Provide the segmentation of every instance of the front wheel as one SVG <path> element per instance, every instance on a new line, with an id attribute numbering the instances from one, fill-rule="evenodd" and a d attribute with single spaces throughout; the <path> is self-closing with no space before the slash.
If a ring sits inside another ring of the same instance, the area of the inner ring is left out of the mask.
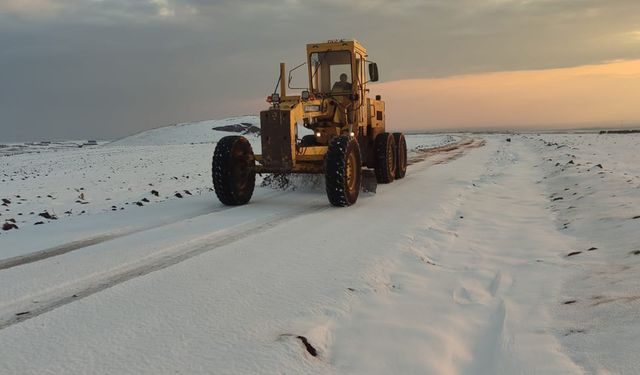
<path id="1" fill-rule="evenodd" d="M 246 204 L 250 199 L 253 193 L 255 185 L 255 157 L 250 144 L 248 140 L 241 136 L 228 136 L 222 138 L 217 144 L 214 153 L 212 163 L 212 178 L 215 192 L 218 198 L 223 204 L 233 206 Z"/>
<path id="2" fill-rule="evenodd" d="M 325 162 L 325 174 L 326 190 L 329 201 L 332 205 L 341 207 L 353 205 L 357 200 L 361 186 L 362 168 L 360 150 L 358 143 L 355 139 L 344 136 L 339 136 L 332 139 L 328 147 Z"/>

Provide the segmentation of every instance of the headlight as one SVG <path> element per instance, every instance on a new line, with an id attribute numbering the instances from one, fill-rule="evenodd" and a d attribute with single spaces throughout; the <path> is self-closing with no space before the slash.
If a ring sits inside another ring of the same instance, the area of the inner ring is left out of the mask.
<path id="1" fill-rule="evenodd" d="M 317 112 L 321 111 L 321 106 L 319 105 L 308 105 L 304 106 L 304 111 L 307 112 Z"/>

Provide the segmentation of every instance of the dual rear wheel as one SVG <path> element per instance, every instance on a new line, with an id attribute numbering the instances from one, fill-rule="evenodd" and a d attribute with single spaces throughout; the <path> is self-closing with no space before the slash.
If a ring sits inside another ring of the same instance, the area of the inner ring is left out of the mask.
<path id="1" fill-rule="evenodd" d="M 375 162 L 375 170 L 376 178 L 378 183 L 391 183 L 396 179 L 400 179 L 405 176 L 407 167 L 407 149 L 405 137 L 402 133 L 385 133 L 378 134 L 374 142 Z"/>

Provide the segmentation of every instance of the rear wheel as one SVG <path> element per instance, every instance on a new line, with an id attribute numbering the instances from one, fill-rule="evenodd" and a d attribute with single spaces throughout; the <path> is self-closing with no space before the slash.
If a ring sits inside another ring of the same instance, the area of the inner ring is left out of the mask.
<path id="1" fill-rule="evenodd" d="M 375 140 L 375 155 L 376 161 L 375 168 L 376 178 L 378 183 L 390 183 L 394 181 L 396 174 L 396 153 L 395 140 L 393 134 L 384 132 L 378 135 Z"/>
<path id="2" fill-rule="evenodd" d="M 255 184 L 255 158 L 250 144 L 247 139 L 241 136 L 228 136 L 221 139 L 217 144 L 214 153 L 212 163 L 212 178 L 215 192 L 219 200 L 226 205 L 242 205 L 247 203 L 250 199 L 254 190 Z"/>
<path id="3" fill-rule="evenodd" d="M 404 177 L 406 173 L 407 165 L 407 149 L 405 137 L 402 133 L 393 133 L 394 138 L 396 145 L 396 167 L 395 178 L 400 179 Z"/>
<path id="4" fill-rule="evenodd" d="M 335 206 L 350 206 L 356 202 L 360 191 L 362 166 L 359 145 L 355 139 L 344 136 L 339 136 L 332 139 L 328 147 L 325 162 L 325 174 L 326 190 L 328 198 L 331 204 Z"/>

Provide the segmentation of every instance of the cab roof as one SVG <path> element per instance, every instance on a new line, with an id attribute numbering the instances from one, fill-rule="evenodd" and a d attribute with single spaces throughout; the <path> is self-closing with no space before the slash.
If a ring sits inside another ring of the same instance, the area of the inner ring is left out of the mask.
<path id="1" fill-rule="evenodd" d="M 307 53 L 316 52 L 321 52 L 337 50 L 354 50 L 359 51 L 362 55 L 367 56 L 365 48 L 356 40 L 354 39 L 349 40 L 345 39 L 334 39 L 323 42 L 307 44 Z"/>

